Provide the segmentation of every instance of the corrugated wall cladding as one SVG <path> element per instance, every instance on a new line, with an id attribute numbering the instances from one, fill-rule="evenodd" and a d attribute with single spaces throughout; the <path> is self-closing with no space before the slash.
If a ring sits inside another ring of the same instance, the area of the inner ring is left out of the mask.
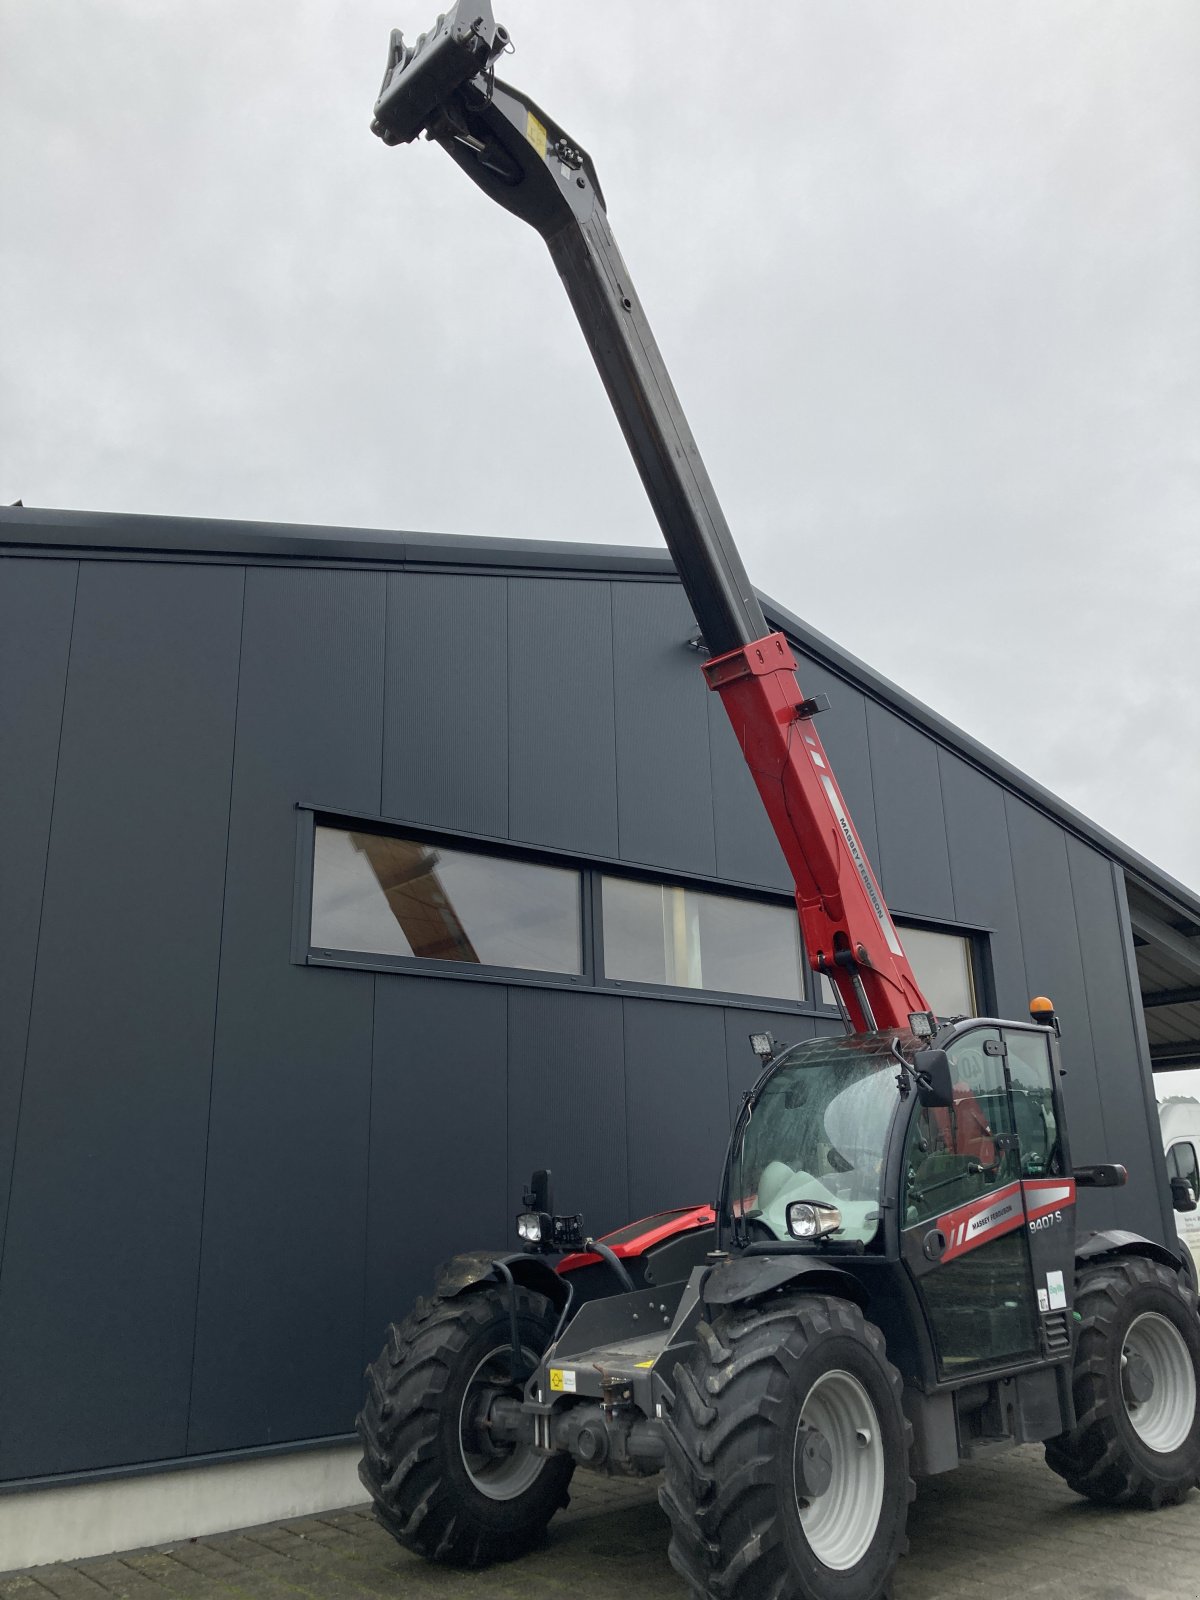
<path id="1" fill-rule="evenodd" d="M 956 920 L 970 927 L 989 931 L 989 953 L 994 993 L 990 1001 L 999 1016 L 1021 1017 L 1032 993 L 1027 984 L 1004 791 L 982 773 L 943 748 L 937 754 Z"/>
<path id="2" fill-rule="evenodd" d="M 181 1454 L 185 1445 L 205 1176 L 206 1128 L 236 701 L 243 576 L 237 569 L 86 562 L 79 574 L 0 1292 L 0 1392 L 5 1396 L 0 1469 L 5 1476 L 59 1472 Z"/>
<path id="3" fill-rule="evenodd" d="M 289 961 L 296 854 L 294 802 L 304 792 L 344 809 L 373 813 L 379 805 L 383 719 L 384 580 L 382 574 L 251 569 L 247 574 L 236 740 L 229 807 L 229 844 L 209 1116 L 207 1180 L 188 1436 L 189 1453 L 343 1431 L 356 1406 L 361 1338 L 374 983 L 368 974 L 329 971 L 329 985 Z"/>
<path id="4" fill-rule="evenodd" d="M 9 1183 L 22 1085 L 58 756 L 78 567 L 74 561 L 14 560 L 6 564 L 0 584 L 0 836 L 0 1232 L 0 1259 L 8 1207 Z"/>
<path id="5" fill-rule="evenodd" d="M 387 613 L 382 813 L 449 829 L 506 838 L 509 831 L 509 722 L 508 581 L 499 577 L 460 578 L 449 574 L 387 574 Z"/>
<path id="6" fill-rule="evenodd" d="M 403 1294 L 428 1291 L 437 1264 L 461 1248 L 508 1248 L 524 1175 L 510 1172 L 507 1126 L 509 1097 L 508 988 L 499 984 L 453 984 L 451 1009 L 447 1005 L 447 979 L 382 976 L 376 980 L 371 1081 L 369 1171 L 366 1229 L 366 1295 L 359 1368 L 378 1354 L 388 1323 L 399 1315 Z"/>
<path id="7" fill-rule="evenodd" d="M 789 887 L 785 868 L 719 701 L 707 692 L 688 639 L 696 629 L 677 585 L 601 574 L 573 577 L 192 561 L 21 559 L 0 566 L 0 748 L 4 751 L 0 957 L 0 1477 L 11 1480 L 346 1434 L 358 1407 L 362 1362 L 454 1249 L 508 1245 L 522 1186 L 535 1165 L 554 1169 L 558 1202 L 600 1231 L 661 1206 L 711 1200 L 731 1116 L 757 1071 L 745 1035 L 765 1027 L 787 1042 L 839 1027 L 829 1016 L 625 994 L 302 966 L 292 962 L 299 803 L 750 885 Z M 1030 992 L 1051 992 L 1062 1014 L 1076 1157 L 1125 1160 L 1136 1176 L 1118 1210 L 1124 1224 L 1159 1231 L 1119 895 L 1111 861 L 816 660 L 800 660 L 804 691 L 831 697 L 820 731 L 895 910 L 986 933 L 998 1009 L 1021 1016 Z M 1093 1222 L 1116 1218 L 1116 1200 L 1088 1196 Z M 87 1405 L 78 1396 L 85 1347 Z"/>
<path id="8" fill-rule="evenodd" d="M 611 588 L 607 582 L 513 578 L 508 580 L 509 838 L 546 845 L 581 853 L 614 856 L 619 854 Z"/>
<path id="9" fill-rule="evenodd" d="M 613 584 L 611 590 L 618 835 L 621 857 L 663 868 L 714 876 L 717 870 L 714 808 L 698 802 L 712 787 L 708 710 L 709 693 L 699 670 L 700 658 L 685 642 L 697 632 L 685 596 L 677 587 L 657 584 Z"/>

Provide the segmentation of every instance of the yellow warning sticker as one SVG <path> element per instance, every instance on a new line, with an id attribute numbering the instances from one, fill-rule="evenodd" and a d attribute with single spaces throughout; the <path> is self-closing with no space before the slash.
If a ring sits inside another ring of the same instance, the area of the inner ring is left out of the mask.
<path id="1" fill-rule="evenodd" d="M 526 136 L 528 141 L 537 151 L 540 157 L 545 159 L 547 152 L 547 129 L 530 110 L 527 114 L 527 123 Z"/>
<path id="2" fill-rule="evenodd" d="M 549 1371 L 550 1387 L 553 1392 L 576 1393 L 576 1374 L 573 1370 L 552 1368 Z"/>
<path id="3" fill-rule="evenodd" d="M 637 1368 L 642 1369 L 651 1368 L 654 1364 L 654 1360 L 647 1360 L 634 1364 Z"/>

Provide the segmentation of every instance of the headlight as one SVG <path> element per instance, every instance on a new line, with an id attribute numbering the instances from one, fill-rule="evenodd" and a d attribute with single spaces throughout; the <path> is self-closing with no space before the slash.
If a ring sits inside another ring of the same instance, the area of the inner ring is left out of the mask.
<path id="1" fill-rule="evenodd" d="M 795 1239 L 816 1239 L 840 1231 L 843 1225 L 839 1207 L 826 1203 L 801 1201 L 788 1204 L 786 1214 L 788 1231 Z"/>
<path id="2" fill-rule="evenodd" d="M 542 1216 L 537 1213 L 522 1213 L 517 1216 L 517 1229 L 519 1237 L 529 1243 L 540 1243 L 542 1239 Z"/>

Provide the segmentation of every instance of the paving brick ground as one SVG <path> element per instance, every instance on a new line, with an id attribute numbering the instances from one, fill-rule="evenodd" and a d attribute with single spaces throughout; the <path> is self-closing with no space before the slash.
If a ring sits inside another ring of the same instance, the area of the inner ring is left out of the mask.
<path id="1" fill-rule="evenodd" d="M 667 1562 L 667 1527 L 656 1505 L 654 1483 L 610 1482 L 577 1473 L 571 1507 L 555 1519 L 546 1546 L 519 1561 L 478 1574 L 429 1566 L 399 1549 L 364 1511 L 332 1513 L 162 1547 L 0 1576 L 0 1600 L 387 1600 L 538 1600 L 569 1595 L 582 1600 L 683 1600 L 685 1590 Z M 895 1600 L 988 1600 L 1011 1596 L 1080 1600 L 1196 1600 L 1200 1595 L 1200 1492 L 1183 1506 L 1155 1513 L 1103 1511 L 1075 1497 L 1042 1464 L 1040 1449 L 1029 1448 L 923 1482 L 910 1519 L 911 1553 L 900 1565 Z"/>

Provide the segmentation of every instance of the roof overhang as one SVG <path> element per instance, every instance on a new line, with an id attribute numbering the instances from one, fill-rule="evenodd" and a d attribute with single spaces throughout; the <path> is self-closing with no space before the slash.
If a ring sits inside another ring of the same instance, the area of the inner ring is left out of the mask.
<path id="1" fill-rule="evenodd" d="M 1127 879 L 1127 894 L 1152 1067 L 1156 1071 L 1200 1068 L 1200 919 L 1179 903 L 1148 886 Z"/>

